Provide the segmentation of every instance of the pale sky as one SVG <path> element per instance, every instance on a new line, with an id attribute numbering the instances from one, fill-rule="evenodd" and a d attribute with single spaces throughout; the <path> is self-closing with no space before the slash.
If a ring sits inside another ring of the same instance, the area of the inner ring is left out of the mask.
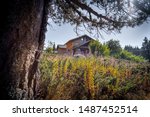
<path id="1" fill-rule="evenodd" d="M 144 37 L 148 37 L 149 40 L 150 38 L 150 21 L 149 23 L 145 23 L 142 25 L 132 28 L 123 28 L 119 34 L 117 33 L 109 35 L 108 35 L 104 33 L 102 34 L 104 38 L 98 37 L 99 41 L 103 43 L 111 39 L 119 40 L 122 47 L 124 47 L 126 45 L 130 45 L 134 47 L 137 46 L 141 48 Z M 48 26 L 48 30 L 46 34 L 46 38 L 45 45 L 47 45 L 48 41 L 55 42 L 56 46 L 58 44 L 63 44 L 67 42 L 69 40 L 85 34 L 86 34 L 91 37 L 95 39 L 96 39 L 94 35 L 96 35 L 96 33 L 91 35 L 85 31 L 80 32 L 80 35 L 78 35 L 73 31 L 74 27 L 69 24 L 64 24 L 60 26 L 57 25 L 51 22 L 48 22 L 53 26 Z"/>

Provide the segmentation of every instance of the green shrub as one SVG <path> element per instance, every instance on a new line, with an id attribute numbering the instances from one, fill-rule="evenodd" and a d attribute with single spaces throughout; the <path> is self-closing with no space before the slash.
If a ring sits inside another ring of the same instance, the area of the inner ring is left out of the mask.
<path id="1" fill-rule="evenodd" d="M 132 53 L 125 50 L 120 51 L 122 52 L 116 57 L 123 59 L 130 60 L 137 62 L 144 62 L 144 58 L 140 56 L 133 55 Z"/>

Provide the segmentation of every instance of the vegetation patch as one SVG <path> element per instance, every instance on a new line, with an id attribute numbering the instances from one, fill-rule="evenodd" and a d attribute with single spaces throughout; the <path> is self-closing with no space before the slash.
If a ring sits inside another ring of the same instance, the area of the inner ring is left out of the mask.
<path id="1" fill-rule="evenodd" d="M 116 59 L 112 57 L 96 57 L 92 56 L 85 58 L 76 58 L 68 56 L 58 55 L 54 54 L 50 54 L 44 53 L 42 58 L 41 61 L 40 65 L 42 84 L 44 85 L 46 81 L 47 85 L 45 88 L 44 87 L 42 92 L 45 92 L 45 97 L 41 98 L 48 99 L 150 99 L 149 95 L 150 89 L 150 75 L 150 64 L 145 62 L 139 63 L 141 62 L 136 62 L 125 60 L 120 59 Z"/>

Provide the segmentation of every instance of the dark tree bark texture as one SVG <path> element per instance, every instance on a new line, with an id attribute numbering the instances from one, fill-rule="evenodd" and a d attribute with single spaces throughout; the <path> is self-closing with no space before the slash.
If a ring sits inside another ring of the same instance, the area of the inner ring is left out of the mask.
<path id="1" fill-rule="evenodd" d="M 0 4 L 0 12 L 2 17 L 0 23 L 0 99 L 34 99 L 36 90 L 36 86 L 38 78 L 37 71 L 39 59 L 41 53 L 43 48 L 46 28 L 47 23 L 48 5 L 48 0 L 5 0 L 5 2 Z"/>

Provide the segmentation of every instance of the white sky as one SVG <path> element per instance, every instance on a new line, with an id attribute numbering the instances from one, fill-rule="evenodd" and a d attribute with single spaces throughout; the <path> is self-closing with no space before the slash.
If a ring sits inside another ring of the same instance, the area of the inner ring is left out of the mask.
<path id="1" fill-rule="evenodd" d="M 122 47 L 124 47 L 126 45 L 132 45 L 133 47 L 137 46 L 141 48 L 144 37 L 148 37 L 149 40 L 150 38 L 150 22 L 148 23 L 144 23 L 143 25 L 132 28 L 123 28 L 119 34 L 117 33 L 109 35 L 103 33 L 103 39 L 100 37 L 98 38 L 101 43 L 105 42 L 111 39 L 119 40 Z M 58 44 L 63 44 L 69 40 L 70 39 L 72 39 L 82 35 L 86 34 L 91 37 L 95 39 L 95 37 L 96 33 L 91 35 L 85 31 L 81 32 L 80 31 L 80 35 L 78 35 L 74 32 L 73 28 L 75 28 L 69 24 L 65 24 L 61 26 L 59 26 L 51 22 L 48 22 L 53 26 L 48 26 L 48 30 L 46 34 L 46 38 L 45 45 L 47 45 L 48 41 L 55 42 L 56 46 Z"/>

